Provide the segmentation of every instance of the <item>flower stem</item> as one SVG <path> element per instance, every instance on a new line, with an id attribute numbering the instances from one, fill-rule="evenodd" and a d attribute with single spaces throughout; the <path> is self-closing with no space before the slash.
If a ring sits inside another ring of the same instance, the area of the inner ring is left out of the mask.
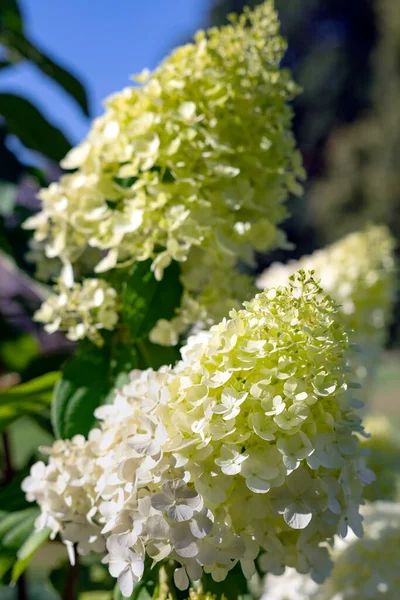
<path id="1" fill-rule="evenodd" d="M 146 347 L 146 346 L 142 341 L 138 340 L 136 343 L 138 349 L 145 363 L 147 369 L 152 363 L 151 355 Z"/>
<path id="2" fill-rule="evenodd" d="M 17 582 L 17 600 L 28 600 L 27 585 L 26 579 L 24 574 L 22 574 L 19 578 Z"/>
<path id="3" fill-rule="evenodd" d="M 15 474 L 12 462 L 11 453 L 11 449 L 8 434 L 6 431 L 3 431 L 2 436 L 3 447 L 4 453 L 4 481 L 5 485 L 9 484 L 13 478 Z"/>
<path id="4" fill-rule="evenodd" d="M 78 588 L 79 566 L 79 556 L 75 550 L 75 562 L 70 568 L 67 579 L 63 595 L 63 600 L 76 600 L 78 596 Z"/>

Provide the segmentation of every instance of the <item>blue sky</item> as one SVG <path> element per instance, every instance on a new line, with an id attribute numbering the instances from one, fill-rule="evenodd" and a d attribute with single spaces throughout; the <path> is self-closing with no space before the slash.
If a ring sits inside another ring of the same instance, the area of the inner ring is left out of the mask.
<path id="1" fill-rule="evenodd" d="M 102 113 L 102 99 L 129 84 L 129 76 L 140 71 L 145 67 L 153 68 L 172 47 L 189 40 L 195 31 L 204 25 L 207 19 L 208 0 L 19 0 L 25 17 L 27 33 L 40 47 L 77 76 L 84 82 L 89 93 L 92 116 Z M 73 101 L 69 100 L 59 88 L 34 68 L 22 64 L 10 70 L 4 70 L 0 76 L 0 89 L 22 94 L 34 101 L 54 124 L 62 128 L 74 144 L 86 134 L 89 124 Z"/>

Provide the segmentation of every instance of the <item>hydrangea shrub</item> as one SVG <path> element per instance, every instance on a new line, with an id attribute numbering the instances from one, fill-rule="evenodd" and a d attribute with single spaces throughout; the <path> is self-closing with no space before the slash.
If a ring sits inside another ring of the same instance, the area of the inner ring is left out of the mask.
<path id="1" fill-rule="evenodd" d="M 78 553 L 101 552 L 112 576 L 117 577 L 123 595 L 131 595 L 134 584 L 142 578 L 146 555 L 156 564 L 168 558 L 176 561 L 175 584 L 183 590 L 207 572 L 216 581 L 223 581 L 239 561 L 246 578 L 251 578 L 257 568 L 280 575 L 288 565 L 320 582 L 328 575 L 331 564 L 327 546 L 336 533 L 344 537 L 350 526 L 357 536 L 363 534 L 359 510 L 363 486 L 374 478 L 365 466 L 356 433 L 362 431 L 360 419 L 353 411 L 352 382 L 346 365 L 349 346 L 348 334 L 338 318 L 338 307 L 304 271 L 290 279 L 289 285 L 263 292 L 206 333 L 193 337 L 182 351 L 182 360 L 174 367 L 132 372 L 130 382 L 117 392 L 114 402 L 95 410 L 101 426 L 91 431 L 86 441 L 82 436 L 57 441 L 47 452 L 50 456 L 48 464 L 37 463 L 23 484 L 28 500 L 38 502 L 42 512 L 35 526 L 48 527 L 71 547 L 77 543 Z"/>

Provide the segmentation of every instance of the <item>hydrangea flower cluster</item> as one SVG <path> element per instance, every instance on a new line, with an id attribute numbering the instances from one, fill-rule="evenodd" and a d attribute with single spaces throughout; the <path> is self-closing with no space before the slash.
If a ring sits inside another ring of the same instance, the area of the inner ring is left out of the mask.
<path id="1" fill-rule="evenodd" d="M 343 322 L 348 329 L 354 332 L 353 341 L 359 345 L 362 351 L 352 363 L 359 380 L 372 376 L 387 335 L 387 330 L 391 320 L 396 288 L 396 280 L 394 250 L 396 243 L 386 226 L 369 226 L 364 231 L 351 234 L 326 248 L 287 264 L 274 263 L 258 278 L 257 287 L 262 289 L 287 283 L 290 275 L 299 269 L 313 270 L 322 287 L 339 304 Z"/>
<path id="2" fill-rule="evenodd" d="M 23 484 L 28 500 L 37 500 L 42 512 L 37 527 L 50 526 L 54 534 L 59 532 L 67 544 L 78 543 L 78 552 L 107 547 L 106 562 L 112 576 L 117 577 L 123 594 L 129 596 L 134 582 L 142 578 L 145 554 L 157 562 L 168 557 L 176 561 L 175 584 L 182 590 L 204 573 L 210 573 L 215 581 L 222 581 L 239 561 L 247 579 L 253 577 L 256 559 L 261 570 L 281 574 L 288 565 L 321 581 L 329 574 L 330 560 L 327 545 L 336 533 L 345 536 L 350 526 L 357 535 L 363 534 L 359 509 L 363 485 L 374 477 L 365 466 L 356 433 L 362 431 L 360 420 L 353 412 L 352 386 L 346 364 L 349 345 L 347 332 L 336 318 L 338 309 L 311 277 L 302 272 L 291 279 L 289 285 L 262 293 L 207 332 L 193 337 L 182 351 L 182 360 L 173 368 L 132 372 L 130 383 L 117 392 L 113 404 L 100 407 L 95 412 L 102 425 L 90 432 L 87 442 L 80 436 L 53 444 L 48 465 L 36 464 Z"/>
<path id="3" fill-rule="evenodd" d="M 194 43 L 177 48 L 153 73 L 146 72 L 135 79 L 142 85 L 127 88 L 108 99 L 104 116 L 96 119 L 87 139 L 69 153 L 62 163 L 64 168 L 77 170 L 40 192 L 42 211 L 27 221 L 25 227 L 35 230 L 35 239 L 45 247 L 47 257 L 57 257 L 79 269 L 79 262 L 88 248 L 97 250 L 97 261 L 92 265 L 97 273 L 151 258 L 156 279 L 161 279 L 165 268 L 174 260 L 181 263 L 185 288 L 181 311 L 172 328 L 178 333 L 196 320 L 217 321 L 221 318 L 220 292 L 232 299 L 228 307 L 250 298 L 248 281 L 243 287 L 243 276 L 229 274 L 238 261 L 252 262 L 253 253 L 285 242 L 278 225 L 288 215 L 284 204 L 289 192 L 301 193 L 300 179 L 305 175 L 291 130 L 292 111 L 288 103 L 297 92 L 288 72 L 278 68 L 286 46 L 279 34 L 279 23 L 270 1 L 236 18 L 227 26 L 197 33 Z M 208 280 L 209 273 L 218 273 L 226 283 L 214 290 Z M 152 337 L 167 342 L 166 328 L 160 328 Z"/>
<path id="4" fill-rule="evenodd" d="M 333 554 L 335 561 L 331 576 L 323 585 L 319 586 L 308 577 L 297 573 L 292 569 L 288 569 L 282 577 L 268 576 L 264 600 L 378 600 L 398 600 L 400 585 L 399 557 L 400 551 L 400 503 L 377 502 L 366 506 L 363 510 L 365 535 L 361 540 L 350 534 L 345 540 L 336 540 Z"/>
<path id="5" fill-rule="evenodd" d="M 105 280 L 94 278 L 83 279 L 82 284 L 72 282 L 68 284 L 61 279 L 57 285 L 56 289 L 58 293 L 50 296 L 35 314 L 35 319 L 39 322 L 45 323 L 45 329 L 49 334 L 58 330 L 65 331 L 68 339 L 75 341 L 87 337 L 97 345 L 102 345 L 102 337 L 98 329 L 113 330 L 118 321 L 117 302 L 117 292 Z"/>

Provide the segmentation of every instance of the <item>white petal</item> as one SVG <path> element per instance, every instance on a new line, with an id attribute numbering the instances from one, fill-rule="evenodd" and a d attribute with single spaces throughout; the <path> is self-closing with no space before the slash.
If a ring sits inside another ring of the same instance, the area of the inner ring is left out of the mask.
<path id="1" fill-rule="evenodd" d="M 227 575 L 227 569 L 220 567 L 214 567 L 211 573 L 212 577 L 215 582 L 221 582 L 225 580 Z"/>
<path id="2" fill-rule="evenodd" d="M 154 509 L 161 511 L 166 511 L 171 505 L 171 499 L 165 494 L 161 492 L 160 493 L 154 494 L 151 498 L 151 504 Z"/>
<path id="3" fill-rule="evenodd" d="M 120 574 L 126 569 L 127 569 L 127 564 L 126 560 L 111 557 L 110 555 L 109 560 L 109 571 L 112 577 L 119 577 Z"/>
<path id="4" fill-rule="evenodd" d="M 185 488 L 177 496 L 181 502 L 194 509 L 198 508 L 200 505 L 202 500 L 200 495 L 196 491 L 189 488 Z"/>
<path id="5" fill-rule="evenodd" d="M 167 521 L 162 516 L 158 515 L 152 515 L 147 519 L 146 524 L 146 531 L 150 538 L 155 540 L 160 539 L 166 539 L 169 534 L 169 527 Z"/>
<path id="6" fill-rule="evenodd" d="M 189 586 L 189 580 L 187 575 L 186 570 L 184 567 L 179 568 L 175 569 L 174 574 L 174 580 L 176 587 L 180 590 L 186 590 Z"/>
<path id="7" fill-rule="evenodd" d="M 191 542 L 191 543 L 183 547 L 179 547 L 179 549 L 175 544 L 175 550 L 177 554 L 183 558 L 192 558 L 198 554 L 198 549 L 197 545 L 193 542 Z"/>
<path id="8" fill-rule="evenodd" d="M 184 504 L 178 504 L 171 506 L 168 510 L 168 516 L 173 520 L 177 522 L 182 522 L 190 520 L 193 516 L 193 510 L 191 507 Z"/>
<path id="9" fill-rule="evenodd" d="M 242 559 L 240 562 L 243 573 L 246 578 L 246 579 L 250 580 L 256 572 L 254 561 L 249 559 Z"/>
<path id="10" fill-rule="evenodd" d="M 195 560 L 191 560 L 187 562 L 186 567 L 187 572 L 189 576 L 193 581 L 197 581 L 201 578 L 202 574 L 202 569 L 198 562 Z"/>
<path id="11" fill-rule="evenodd" d="M 126 570 L 122 572 L 118 579 L 119 586 L 121 592 L 124 597 L 129 597 L 132 595 L 134 586 L 134 580 L 133 575 L 130 569 L 126 568 Z"/>
<path id="12" fill-rule="evenodd" d="M 249 489 L 255 493 L 264 493 L 268 492 L 271 486 L 269 482 L 265 481 L 265 480 L 255 476 L 251 476 L 251 477 L 246 478 L 246 484 Z"/>
<path id="13" fill-rule="evenodd" d="M 139 555 L 135 555 L 135 556 L 131 561 L 131 567 L 132 573 L 137 577 L 135 578 L 139 579 L 142 577 L 144 569 L 144 562 L 143 558 Z"/>
<path id="14" fill-rule="evenodd" d="M 298 512 L 298 505 L 291 505 L 285 509 L 284 514 L 284 520 L 291 528 L 296 529 L 303 529 L 307 527 L 310 522 L 312 518 L 312 513 L 303 512 Z"/>
<path id="15" fill-rule="evenodd" d="M 211 532 L 213 525 L 212 521 L 204 515 L 198 514 L 190 523 L 190 530 L 193 536 L 197 538 L 202 538 L 206 536 Z"/>
<path id="16" fill-rule="evenodd" d="M 100 261 L 94 269 L 96 273 L 100 273 L 105 272 L 115 267 L 117 263 L 118 257 L 118 249 L 114 248 L 109 251 L 107 255 Z"/>

